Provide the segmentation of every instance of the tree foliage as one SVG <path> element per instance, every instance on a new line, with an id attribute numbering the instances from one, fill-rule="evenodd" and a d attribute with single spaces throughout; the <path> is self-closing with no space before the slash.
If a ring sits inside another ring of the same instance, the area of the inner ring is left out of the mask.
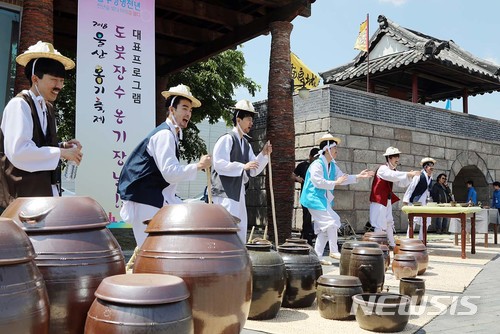
<path id="1" fill-rule="evenodd" d="M 197 160 L 203 154 L 207 153 L 206 145 L 201 139 L 196 124 L 207 118 L 210 124 L 218 122 L 222 117 L 228 125 L 232 125 L 231 107 L 237 102 L 232 98 L 237 87 L 244 87 L 252 97 L 261 87 L 250 78 L 246 77 L 244 72 L 245 62 L 243 52 L 239 50 L 227 50 L 205 61 L 196 63 L 182 71 L 169 75 L 167 79 L 168 87 L 162 87 L 163 91 L 182 83 L 190 87 L 193 95 L 201 101 L 202 106 L 193 110 L 191 121 L 188 128 L 184 132 L 184 140 L 182 144 L 181 157 L 189 161 Z M 55 105 L 57 111 L 58 135 L 63 140 L 68 140 L 75 137 L 76 76 L 74 71 L 70 71 L 67 76 L 64 89 L 60 93 Z M 69 58 L 76 59 L 71 54 Z M 68 51 L 62 53 L 68 55 Z"/>

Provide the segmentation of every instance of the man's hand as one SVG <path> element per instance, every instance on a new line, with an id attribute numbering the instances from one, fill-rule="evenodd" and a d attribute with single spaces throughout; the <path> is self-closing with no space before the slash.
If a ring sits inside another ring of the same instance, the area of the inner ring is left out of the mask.
<path id="1" fill-rule="evenodd" d="M 212 163 L 211 156 L 209 155 L 202 155 L 197 165 L 197 169 L 199 170 L 206 169 L 210 167 Z"/>
<path id="2" fill-rule="evenodd" d="M 409 172 L 406 174 L 412 178 L 416 176 L 420 175 L 421 172 L 417 170 L 418 171 L 413 171 L 413 170 Z"/>
<path id="3" fill-rule="evenodd" d="M 272 152 L 272 146 L 270 142 L 271 141 L 267 141 L 262 150 L 262 154 L 265 155 L 271 154 Z"/>
<path id="4" fill-rule="evenodd" d="M 369 178 L 374 176 L 375 172 L 367 169 L 366 169 L 362 171 L 355 177 L 360 178 Z"/>
<path id="5" fill-rule="evenodd" d="M 244 165 L 243 169 L 246 170 L 257 169 L 259 167 L 259 163 L 256 161 L 250 161 Z"/>
<path id="6" fill-rule="evenodd" d="M 347 174 L 343 174 L 343 175 L 336 179 L 335 181 L 335 185 L 340 185 L 347 180 L 349 175 Z"/>

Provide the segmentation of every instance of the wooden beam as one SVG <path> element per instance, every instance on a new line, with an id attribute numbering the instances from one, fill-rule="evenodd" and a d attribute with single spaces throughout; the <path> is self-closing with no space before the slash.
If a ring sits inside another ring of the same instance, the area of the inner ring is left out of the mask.
<path id="1" fill-rule="evenodd" d="M 277 21 L 290 21 L 297 16 L 299 12 L 303 9 L 305 0 L 296 1 L 287 5 L 279 8 L 271 12 L 267 15 L 239 28 L 233 32 L 225 34 L 223 38 L 220 38 L 209 43 L 202 47 L 198 48 L 187 54 L 157 68 L 157 75 L 165 75 L 182 69 L 198 61 L 204 60 L 216 54 L 245 42 L 268 31 L 270 22 Z"/>
<path id="2" fill-rule="evenodd" d="M 188 0 L 156 0 L 156 8 L 180 14 L 186 16 L 206 21 L 223 25 L 226 27 L 231 28 L 250 23 L 254 18 L 253 16 L 220 6 L 210 4 L 202 1 Z"/>
<path id="3" fill-rule="evenodd" d="M 157 34 L 198 43 L 206 43 L 221 37 L 223 36 L 223 33 L 207 29 L 201 28 L 197 26 L 180 23 L 172 20 L 162 19 L 157 19 L 155 25 Z"/>

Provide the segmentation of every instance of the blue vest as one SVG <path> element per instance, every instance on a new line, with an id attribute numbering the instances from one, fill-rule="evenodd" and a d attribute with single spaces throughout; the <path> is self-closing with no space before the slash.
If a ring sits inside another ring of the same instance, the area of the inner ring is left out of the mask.
<path id="1" fill-rule="evenodd" d="M 172 129 L 164 122 L 152 131 L 133 151 L 129 156 L 122 169 L 118 183 L 118 193 L 122 200 L 127 200 L 149 205 L 160 208 L 165 204 L 162 192 L 169 184 L 164 178 L 157 166 L 152 156 L 147 153 L 147 146 L 151 137 L 158 132 L 165 129 L 172 131 Z M 176 147 L 176 157 L 179 158 L 179 152 Z"/>
<path id="2" fill-rule="evenodd" d="M 334 205 L 334 201 L 332 199 L 331 203 L 327 203 L 327 190 L 323 189 L 316 188 L 311 181 L 311 177 L 310 172 L 312 164 L 321 163 L 323 170 L 323 177 L 327 180 L 335 181 L 335 173 L 336 167 L 334 163 L 330 163 L 330 176 L 327 171 L 328 171 L 327 167 L 324 162 L 323 159 L 319 158 L 313 162 L 307 171 L 305 180 L 302 188 L 302 192 L 300 198 L 300 202 L 303 207 L 310 209 L 326 211 L 328 206 L 332 207 Z M 334 190 L 329 190 L 333 196 Z"/>

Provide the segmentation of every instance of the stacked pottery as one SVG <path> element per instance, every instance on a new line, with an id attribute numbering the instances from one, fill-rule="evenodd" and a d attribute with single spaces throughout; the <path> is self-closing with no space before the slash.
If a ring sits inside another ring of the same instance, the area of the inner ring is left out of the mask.
<path id="1" fill-rule="evenodd" d="M 340 275 L 349 275 L 349 267 L 350 259 L 352 251 L 355 247 L 362 247 L 379 248 L 379 244 L 375 242 L 363 241 L 346 241 L 343 245 L 341 252 L 341 257 L 339 267 Z"/>
<path id="2" fill-rule="evenodd" d="M 423 244 L 421 240 L 412 238 L 401 238 L 395 240 L 395 248 L 394 246 L 393 252 L 394 254 L 398 254 L 400 247 L 402 243 L 412 243 Z"/>
<path id="3" fill-rule="evenodd" d="M 305 246 L 278 246 L 278 252 L 285 264 L 287 276 L 285 293 L 282 304 L 283 307 L 294 308 L 304 308 L 312 305 L 316 297 L 316 281 L 322 274 L 322 268 L 319 260 L 315 253 L 311 251 L 309 247 Z"/>
<path id="4" fill-rule="evenodd" d="M 227 333 L 240 333 L 248 316 L 252 294 L 252 269 L 250 259 L 246 248 L 237 235 L 239 229 L 234 218 L 221 206 L 202 203 L 188 203 L 164 206 L 151 220 L 146 229 L 148 235 L 137 255 L 134 267 L 134 273 L 162 273 L 180 277 L 185 281 L 190 293 L 189 301 L 191 306 L 195 333 Z"/>
<path id="5" fill-rule="evenodd" d="M 417 261 L 418 265 L 418 275 L 422 275 L 426 270 L 428 265 L 429 259 L 426 246 L 422 243 L 412 242 L 402 242 L 398 254 L 413 255 Z"/>
<path id="6" fill-rule="evenodd" d="M 392 270 L 395 277 L 398 280 L 402 278 L 409 277 L 416 277 L 418 270 L 418 263 L 414 256 L 412 255 L 400 254 L 396 254 L 392 262 Z"/>
<path id="7" fill-rule="evenodd" d="M 252 296 L 248 318 L 254 320 L 263 320 L 275 318 L 278 313 L 283 299 L 286 281 L 286 270 L 284 262 L 280 255 L 272 249 L 272 245 L 269 241 L 267 244 L 248 244 L 246 245 L 252 264 Z"/>
<path id="8" fill-rule="evenodd" d="M 324 318 L 334 320 L 343 320 L 354 319 L 354 315 L 351 314 L 352 302 L 352 297 L 363 292 L 362 285 L 358 277 L 342 275 L 322 275 L 317 282 L 317 302 L 320 315 Z"/>
<path id="9" fill-rule="evenodd" d="M 95 293 L 96 297 L 88 313 L 85 328 L 85 334 L 143 334 L 154 333 L 177 334 L 192 334 L 194 329 L 190 306 L 188 302 L 189 292 L 183 280 L 176 276 L 157 274 L 125 274 L 107 277 L 103 280 Z"/>
<path id="10" fill-rule="evenodd" d="M 367 232 L 363 235 L 362 240 L 365 241 L 369 241 L 376 242 L 380 244 L 388 245 L 388 241 L 387 234 L 386 232 Z"/>
<path id="11" fill-rule="evenodd" d="M 28 237 L 24 231 L 10 219 L 0 218 L 0 333 L 49 334 L 49 304 L 47 291 L 41 274 L 34 261 L 36 254 Z"/>
<path id="12" fill-rule="evenodd" d="M 385 277 L 383 251 L 379 248 L 355 247 L 352 251 L 349 268 L 349 276 L 355 276 L 359 278 L 362 284 L 363 290 L 365 292 L 369 292 L 374 293 L 382 291 Z"/>
<path id="13" fill-rule="evenodd" d="M 100 283 L 105 277 L 125 273 L 125 266 L 124 257 L 120 247 L 113 235 L 106 227 L 109 223 L 107 214 L 96 201 L 88 197 L 21 197 L 14 200 L 1 215 L 5 217 L 9 217 L 22 227 L 29 237 L 37 254 L 35 262 L 43 276 L 47 288 L 50 304 L 50 333 L 82 333 L 84 329 L 87 313 L 94 299 L 94 294 Z"/>

